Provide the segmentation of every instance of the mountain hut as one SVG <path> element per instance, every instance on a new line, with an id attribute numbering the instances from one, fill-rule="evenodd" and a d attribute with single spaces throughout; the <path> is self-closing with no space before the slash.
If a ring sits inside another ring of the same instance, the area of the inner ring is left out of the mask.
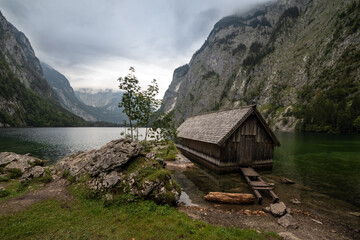
<path id="1" fill-rule="evenodd" d="M 281 146 L 278 140 L 256 108 L 256 104 L 239 108 L 208 113 L 191 117 L 185 120 L 178 128 L 178 140 L 176 145 L 181 152 L 189 158 L 219 173 L 228 172 L 235 172 L 240 170 L 240 167 L 250 166 L 256 169 L 272 169 L 273 161 L 274 146 Z"/>

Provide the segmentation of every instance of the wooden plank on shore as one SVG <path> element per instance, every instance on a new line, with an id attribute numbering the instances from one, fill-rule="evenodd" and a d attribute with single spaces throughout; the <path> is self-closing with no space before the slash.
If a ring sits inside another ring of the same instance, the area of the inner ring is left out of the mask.
<path id="1" fill-rule="evenodd" d="M 249 204 L 254 202 L 255 198 L 255 197 L 253 194 L 237 193 L 214 192 L 213 192 L 209 192 L 205 197 L 206 200 L 214 202 L 228 203 L 241 204 Z"/>

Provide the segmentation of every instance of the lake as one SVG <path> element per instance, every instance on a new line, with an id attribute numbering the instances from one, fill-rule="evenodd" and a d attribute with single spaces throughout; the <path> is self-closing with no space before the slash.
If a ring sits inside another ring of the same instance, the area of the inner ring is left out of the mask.
<path id="1" fill-rule="evenodd" d="M 350 203 L 360 208 L 360 135 L 354 135 L 299 133 L 275 133 L 282 145 L 275 149 L 273 170 L 271 175 L 285 176 L 313 190 Z M 0 151 L 10 151 L 22 154 L 30 153 L 34 156 L 54 162 L 71 153 L 98 148 L 110 141 L 123 137 L 119 134 L 125 131 L 125 128 L 2 128 L 0 132 Z M 229 182 L 233 189 L 237 185 L 246 188 L 246 184 L 237 175 L 231 174 L 219 177 L 222 183 L 216 186 L 209 184 L 209 179 L 215 177 L 206 170 L 199 168 L 195 170 L 183 172 L 177 179 L 185 189 L 187 184 L 194 183 L 202 192 L 220 190 L 228 190 Z M 144 135 L 145 129 L 140 129 L 140 134 Z"/>

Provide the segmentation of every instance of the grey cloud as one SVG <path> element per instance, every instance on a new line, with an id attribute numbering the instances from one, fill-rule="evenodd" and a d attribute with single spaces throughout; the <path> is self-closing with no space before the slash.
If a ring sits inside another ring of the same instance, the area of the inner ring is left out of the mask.
<path id="1" fill-rule="evenodd" d="M 45 62 L 50 61 L 56 64 L 76 70 L 75 66 L 79 64 L 86 65 L 93 65 L 106 59 L 119 57 L 137 61 L 153 63 L 165 61 L 163 68 L 167 66 L 167 62 L 186 58 L 190 60 L 192 52 L 201 46 L 194 45 L 204 41 L 214 25 L 221 17 L 247 9 L 257 3 L 266 2 L 266 0 L 172 0 L 124 0 L 120 1 L 110 0 L 106 1 L 96 0 L 78 0 L 74 1 L 68 0 L 0 0 L 0 8 L 7 19 L 28 36 L 37 54 L 41 56 Z"/>

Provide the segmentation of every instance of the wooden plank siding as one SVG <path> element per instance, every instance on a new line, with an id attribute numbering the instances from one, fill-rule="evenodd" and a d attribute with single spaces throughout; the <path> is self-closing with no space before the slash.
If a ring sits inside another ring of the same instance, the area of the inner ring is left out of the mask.
<path id="1" fill-rule="evenodd" d="M 250 166 L 254 165 L 258 162 L 262 164 L 266 163 L 270 164 L 272 163 L 273 155 L 274 144 L 272 140 L 258 119 L 253 115 L 251 115 L 225 142 L 221 147 L 221 156 L 220 161 L 226 163 L 232 163 L 239 166 Z"/>
<path id="2" fill-rule="evenodd" d="M 273 161 L 274 147 L 281 145 L 276 137 L 266 124 L 260 113 L 256 110 L 256 106 L 248 106 L 242 108 L 215 112 L 192 117 L 188 119 L 178 128 L 179 132 L 179 137 L 177 141 L 177 145 L 182 152 L 192 159 L 210 168 L 219 170 L 221 172 L 231 172 L 240 170 L 240 167 L 249 167 L 267 169 L 271 169 Z"/>
<path id="3" fill-rule="evenodd" d="M 220 159 L 220 148 L 218 145 L 204 142 L 192 140 L 190 139 L 181 139 L 177 142 L 182 145 L 191 149 L 207 155 L 211 157 L 216 159 Z"/>

